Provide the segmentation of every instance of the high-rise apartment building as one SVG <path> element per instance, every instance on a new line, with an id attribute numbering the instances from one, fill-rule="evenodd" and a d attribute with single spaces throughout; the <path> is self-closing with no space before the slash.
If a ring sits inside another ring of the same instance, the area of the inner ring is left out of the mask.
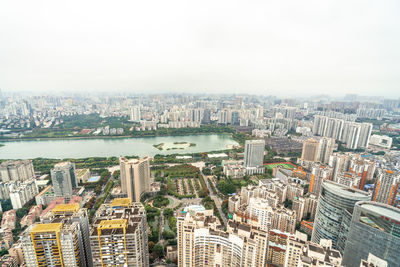
<path id="1" fill-rule="evenodd" d="M 244 165 L 246 168 L 247 173 L 251 174 L 256 173 L 263 173 L 265 169 L 263 165 L 264 155 L 265 144 L 265 140 L 246 140 L 245 144 L 244 159 Z"/>
<path id="2" fill-rule="evenodd" d="M 178 267 L 189 267 L 196 266 L 203 267 L 210 266 L 244 267 L 251 266 L 258 267 L 265 266 L 267 261 L 268 233 L 256 227 L 233 221 L 229 221 L 225 232 L 219 222 L 218 218 L 214 216 L 212 210 L 206 210 L 201 206 L 189 206 L 185 211 L 178 214 L 177 221 L 177 229 L 178 235 L 177 239 L 178 247 Z"/>
<path id="3" fill-rule="evenodd" d="M 17 181 L 24 181 L 33 178 L 35 175 L 32 161 L 30 160 L 24 160 L 20 161 L 6 161 L 1 163 L 0 166 L 0 177 L 2 182 Z"/>
<path id="4" fill-rule="evenodd" d="M 328 123 L 329 118 L 327 116 L 323 116 L 318 115 L 314 116 L 313 133 L 314 135 L 325 136 L 326 130 Z"/>
<path id="5" fill-rule="evenodd" d="M 61 266 L 71 266 L 75 267 L 82 266 L 92 266 L 92 261 L 88 236 L 88 218 L 86 209 L 80 209 L 78 204 L 62 204 L 54 208 L 50 217 L 46 218 L 44 222 L 32 225 L 21 235 L 21 241 L 25 262 L 25 266 L 29 267 L 46 266 L 56 267 Z"/>
<path id="6" fill-rule="evenodd" d="M 53 187 L 54 192 L 56 196 L 63 197 L 71 197 L 75 188 L 78 186 L 75 170 L 75 164 L 68 162 L 60 162 L 62 163 L 57 163 L 51 171 L 51 176 Z"/>
<path id="7" fill-rule="evenodd" d="M 285 267 L 315 267 L 324 266 L 341 267 L 342 257 L 341 253 L 337 250 L 333 249 L 332 245 L 332 241 L 327 239 L 321 239 L 319 243 L 316 243 L 307 241 L 307 235 L 301 233 L 296 231 L 295 235 L 289 237 L 286 248 Z"/>
<path id="8" fill-rule="evenodd" d="M 330 155 L 331 156 L 332 155 L 335 143 L 334 139 L 325 137 L 320 137 L 322 138 L 311 138 L 303 142 L 302 156 L 301 159 L 307 161 L 319 162 L 328 163 Z"/>
<path id="9" fill-rule="evenodd" d="M 333 247 L 339 249 L 342 253 L 344 247 L 348 225 L 344 225 L 346 218 L 350 218 L 356 202 L 361 201 L 366 201 L 370 199 L 370 195 L 363 191 L 349 188 L 331 181 L 323 180 L 315 218 L 313 227 L 312 242 L 316 243 L 320 243 L 321 239 L 330 239 L 333 243 Z"/>
<path id="10" fill-rule="evenodd" d="M 375 162 L 368 159 L 364 158 L 359 154 L 349 153 L 335 153 L 330 157 L 329 162 L 329 166 L 333 168 L 333 181 L 337 181 L 339 173 L 351 173 L 356 175 L 360 177 L 359 189 L 363 190 L 365 185 L 367 181 L 371 181 L 373 178 L 375 172 L 376 166 Z"/>
<path id="11" fill-rule="evenodd" d="M 353 121 L 349 121 L 342 119 L 334 118 L 330 118 L 326 116 L 316 115 L 314 116 L 313 133 L 315 135 L 329 137 L 340 141 L 344 143 L 346 147 L 350 149 L 365 148 L 368 146 L 372 130 L 372 123 L 357 123 Z"/>
<path id="12" fill-rule="evenodd" d="M 361 107 L 357 109 L 357 116 L 361 118 L 378 119 L 382 118 L 385 115 L 386 111 L 385 109 L 381 109 L 369 108 Z"/>
<path id="13" fill-rule="evenodd" d="M 139 202 L 132 203 L 129 198 L 123 199 L 114 199 L 112 203 L 108 205 L 103 205 L 97 215 L 92 225 L 90 232 L 90 243 L 93 261 L 93 267 L 114 266 L 121 266 L 132 267 L 141 266 L 145 267 L 149 266 L 148 243 L 146 215 L 144 206 Z"/>
<path id="14" fill-rule="evenodd" d="M 287 243 L 290 233 L 286 232 L 284 232 L 274 229 L 268 231 L 268 247 L 267 258 L 268 264 L 271 264 L 275 266 L 283 266 L 285 262 Z"/>
<path id="15" fill-rule="evenodd" d="M 370 253 L 368 256 L 368 258 L 366 260 L 364 259 L 361 260 L 360 267 L 388 267 L 388 265 L 387 261 L 381 259 Z"/>
<path id="16" fill-rule="evenodd" d="M 329 118 L 326 129 L 325 136 L 332 138 L 336 140 L 340 140 L 342 134 L 343 128 L 344 120 L 339 119 L 335 118 Z"/>
<path id="17" fill-rule="evenodd" d="M 318 149 L 317 160 L 324 163 L 328 163 L 329 159 L 333 152 L 335 144 L 335 140 L 332 138 L 323 137 L 318 139 L 319 143 Z"/>
<path id="18" fill-rule="evenodd" d="M 369 145 L 369 143 L 373 126 L 371 123 L 361 123 L 360 126 L 360 134 L 358 144 L 357 146 L 361 148 L 367 148 Z"/>
<path id="19" fill-rule="evenodd" d="M 261 229 L 267 231 L 270 229 L 276 229 L 285 232 L 294 233 L 296 224 L 296 214 L 294 211 L 287 209 L 282 206 L 274 207 L 270 205 L 268 199 L 261 198 L 257 197 L 257 198 L 252 197 L 249 201 L 246 214 L 239 217 L 245 218 L 247 217 L 256 223 L 252 223 L 257 226 Z M 251 221 L 246 221 L 249 223 Z"/>
<path id="20" fill-rule="evenodd" d="M 356 203 L 348 232 L 348 236 L 344 252 L 343 264 L 347 267 L 356 267 L 360 266 L 360 261 L 368 258 L 370 253 L 387 262 L 387 266 L 399 266 L 400 262 L 400 209 L 384 204 L 370 201 L 365 201 Z"/>
<path id="21" fill-rule="evenodd" d="M 20 183 L 16 183 L 11 186 L 12 189 L 9 192 L 9 197 L 10 197 L 13 208 L 14 209 L 18 209 L 22 208 L 25 204 L 34 198 L 39 193 L 38 188 L 36 184 L 35 179 L 32 179 L 28 180 L 23 181 L 25 182 Z"/>
<path id="22" fill-rule="evenodd" d="M 319 144 L 317 140 L 312 138 L 308 139 L 309 140 L 304 141 L 303 146 L 301 159 L 303 160 L 317 162 Z"/>
<path id="23" fill-rule="evenodd" d="M 130 121 L 135 122 L 140 122 L 141 116 L 140 107 L 136 106 L 135 106 L 130 109 Z"/>
<path id="24" fill-rule="evenodd" d="M 313 164 L 311 168 L 311 174 L 309 188 L 309 192 L 310 192 L 318 196 L 320 193 L 321 188 L 323 180 L 331 180 L 332 178 L 332 169 L 324 165 L 318 164 Z"/>
<path id="25" fill-rule="evenodd" d="M 396 197 L 399 186 L 400 180 L 400 174 L 395 172 L 391 170 L 380 170 L 376 180 L 374 190 L 372 196 L 372 201 L 384 203 L 389 205 L 393 205 Z"/>
<path id="26" fill-rule="evenodd" d="M 140 202 L 141 197 L 144 192 L 148 192 L 150 189 L 150 158 L 146 157 L 139 159 L 127 159 L 123 157 L 120 157 L 120 172 L 122 192 L 127 195 L 129 199 L 133 202 Z"/>
<path id="27" fill-rule="evenodd" d="M 210 109 L 206 109 L 205 108 L 204 113 L 202 120 L 202 124 L 210 124 L 211 122 L 211 113 Z"/>

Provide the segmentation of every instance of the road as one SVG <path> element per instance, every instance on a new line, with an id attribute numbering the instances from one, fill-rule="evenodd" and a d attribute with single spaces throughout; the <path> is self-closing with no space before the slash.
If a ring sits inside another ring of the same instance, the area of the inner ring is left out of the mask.
<path id="1" fill-rule="evenodd" d="M 216 206 L 219 212 L 220 213 L 225 225 L 227 225 L 227 221 L 226 217 L 221 208 L 222 202 L 218 195 L 215 195 L 209 183 L 208 178 L 209 177 L 205 176 L 201 171 L 201 175 L 202 175 L 205 182 L 209 191 L 209 194 L 212 200 L 214 200 Z M 215 185 L 215 190 L 218 190 Z"/>

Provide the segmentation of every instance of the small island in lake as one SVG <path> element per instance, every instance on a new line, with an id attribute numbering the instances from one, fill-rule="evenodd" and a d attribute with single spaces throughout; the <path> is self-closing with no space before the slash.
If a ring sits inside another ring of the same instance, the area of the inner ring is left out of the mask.
<path id="1" fill-rule="evenodd" d="M 164 143 L 159 143 L 161 144 L 155 144 L 152 146 L 159 150 L 163 150 Z"/>
<path id="2" fill-rule="evenodd" d="M 189 147 L 193 147 L 196 146 L 196 143 L 182 142 L 176 142 L 172 143 L 165 143 L 155 144 L 152 146 L 159 150 L 175 150 L 179 149 L 181 150 L 185 149 Z"/>

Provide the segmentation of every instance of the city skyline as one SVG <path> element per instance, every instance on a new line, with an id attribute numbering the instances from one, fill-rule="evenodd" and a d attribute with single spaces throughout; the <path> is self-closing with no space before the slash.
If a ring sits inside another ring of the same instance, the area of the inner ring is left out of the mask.
<path id="1" fill-rule="evenodd" d="M 360 0 L 214 1 L 173 0 L 133 1 L 54 1 L 2 0 L 0 4 L 0 266 L 99 267 L 107 266 L 142 267 L 158 266 L 171 267 L 322 267 L 400 267 L 400 67 L 400 2 L 394 0 L 380 1 Z"/>
<path id="2" fill-rule="evenodd" d="M 68 6 L 45 0 L 42 5 L 26 1 L 22 4 L 4 0 L 0 6 L 0 59 L 0 88 L 9 91 L 83 91 L 89 92 L 104 91 L 127 91 L 141 93 L 179 92 L 246 93 L 269 95 L 310 95 L 324 93 L 333 96 L 350 92 L 362 95 L 374 95 L 379 94 L 392 98 L 399 97 L 398 83 L 400 75 L 397 66 L 398 59 L 399 27 L 397 12 L 400 4 L 396 1 L 385 1 L 385 4 L 353 0 L 351 4 L 338 1 L 312 1 L 300 4 L 293 1 L 285 3 L 273 3 L 261 2 L 250 4 L 243 2 L 233 4 L 227 1 L 198 3 L 174 1 L 150 3 L 121 2 L 110 5 L 101 1 L 81 3 L 71 1 Z"/>

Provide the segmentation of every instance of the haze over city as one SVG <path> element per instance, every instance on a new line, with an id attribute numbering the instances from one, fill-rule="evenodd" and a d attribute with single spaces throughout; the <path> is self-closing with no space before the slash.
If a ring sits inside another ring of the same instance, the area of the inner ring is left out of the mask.
<path id="1" fill-rule="evenodd" d="M 0 4 L 0 267 L 111 267 L 400 267 L 400 58 L 400 1 L 297 1 L 191 1 L 162 0 L 139 1 L 48 1 L 18 1 L 2 0 Z"/>
<path id="2" fill-rule="evenodd" d="M 399 1 L 287 1 L 131 1 L 83 1 L 7 1 L 0 2 L 0 87 L 4 91 L 19 91 L 52 92 L 58 91 L 93 92 L 97 91 L 165 92 L 251 93 L 264 95 L 293 96 L 320 94 L 341 95 L 352 93 L 363 95 L 382 95 L 388 98 L 399 98 L 400 69 L 398 65 L 400 57 L 400 30 Z"/>

